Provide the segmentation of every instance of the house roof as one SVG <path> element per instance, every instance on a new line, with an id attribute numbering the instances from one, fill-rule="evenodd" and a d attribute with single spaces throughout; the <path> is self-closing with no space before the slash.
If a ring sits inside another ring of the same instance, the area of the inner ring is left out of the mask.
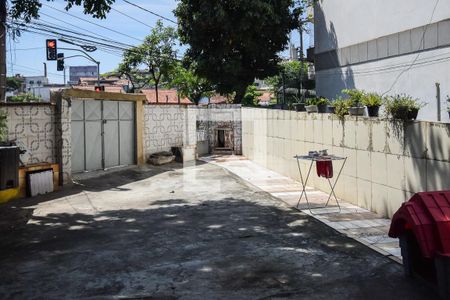
<path id="1" fill-rule="evenodd" d="M 263 93 L 262 91 L 262 95 L 258 97 L 259 102 L 270 102 L 273 97 L 273 93 L 264 91 Z"/>
<path id="2" fill-rule="evenodd" d="M 213 96 L 210 99 L 209 103 L 212 104 L 224 104 L 228 103 L 228 101 L 227 97 L 226 97 L 218 94 Z"/>
<path id="3" fill-rule="evenodd" d="M 183 104 L 187 105 L 192 103 L 188 98 L 184 97 L 185 98 L 181 97 L 178 100 L 178 94 L 176 90 L 158 90 L 158 103 L 156 100 L 156 93 L 154 89 L 143 89 L 142 92 L 146 97 L 147 98 L 147 102 L 151 104 Z"/>

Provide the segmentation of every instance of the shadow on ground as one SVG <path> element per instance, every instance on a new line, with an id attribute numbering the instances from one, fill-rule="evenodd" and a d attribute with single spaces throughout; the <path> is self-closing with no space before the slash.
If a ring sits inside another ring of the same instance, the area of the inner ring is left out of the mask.
<path id="1" fill-rule="evenodd" d="M 218 177 L 224 189 L 218 194 L 191 191 L 179 191 L 172 197 L 151 196 L 151 187 L 148 196 L 134 201 L 146 201 L 146 208 L 134 209 L 133 199 L 129 199 L 129 206 L 92 213 L 34 213 L 26 224 L 12 230 L 12 234 L 0 242 L 0 271 L 2 275 L 0 298 L 5 299 L 109 299 L 113 297 L 156 299 L 272 299 L 276 298 L 307 299 L 430 299 L 430 291 L 405 280 L 400 266 L 299 212 L 288 208 L 264 193 L 250 188 L 215 166 L 202 166 L 203 175 L 189 184 L 200 189 L 204 183 L 201 178 Z M 163 179 L 170 184 L 180 180 L 173 170 L 165 173 Z M 103 189 L 107 185 L 101 182 Z"/>

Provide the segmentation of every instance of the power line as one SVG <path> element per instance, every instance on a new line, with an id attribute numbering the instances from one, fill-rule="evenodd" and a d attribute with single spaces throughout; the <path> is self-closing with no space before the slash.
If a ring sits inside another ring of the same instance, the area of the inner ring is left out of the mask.
<path id="1" fill-rule="evenodd" d="M 127 0 L 122 0 L 125 2 L 140 9 L 158 17 L 164 20 L 168 21 L 177 25 L 179 24 L 175 21 L 163 16 L 156 13 L 143 7 L 131 2 Z"/>
<path id="2" fill-rule="evenodd" d="M 140 42 L 143 42 L 143 40 L 137 38 L 129 35 L 107 27 L 88 20 L 82 18 L 75 15 L 71 14 L 67 12 L 53 7 L 44 3 L 42 3 L 42 5 L 59 12 L 63 13 L 72 17 L 91 24 L 120 35 L 133 39 Z"/>
<path id="3" fill-rule="evenodd" d="M 401 72 L 398 75 L 389 89 L 382 94 L 383 95 L 384 95 L 390 92 L 398 82 L 402 75 L 412 68 L 412 67 L 416 62 L 420 56 L 421 53 L 419 52 L 415 58 L 411 63 L 409 67 L 405 69 Z M 429 23 L 425 26 L 422 36 L 421 41 L 421 45 L 424 41 L 426 32 L 431 24 L 436 11 L 438 5 L 440 1 L 441 0 L 436 0 L 436 2 L 431 15 Z M 420 45 L 419 48 L 420 50 Z"/>
<path id="4" fill-rule="evenodd" d="M 111 6 L 111 10 L 115 11 L 120 14 L 129 18 L 141 24 L 150 28 L 151 29 L 155 28 L 149 25 L 144 22 L 140 21 L 140 20 L 133 17 L 118 10 L 112 7 Z"/>
<path id="5" fill-rule="evenodd" d="M 42 72 L 43 74 L 43 71 L 38 69 L 33 68 L 26 66 L 24 66 L 13 63 L 13 65 L 17 67 L 22 69 L 26 69 L 37 72 L 41 73 Z M 59 76 L 63 77 L 65 75 L 49 72 L 47 73 L 55 76 Z"/>

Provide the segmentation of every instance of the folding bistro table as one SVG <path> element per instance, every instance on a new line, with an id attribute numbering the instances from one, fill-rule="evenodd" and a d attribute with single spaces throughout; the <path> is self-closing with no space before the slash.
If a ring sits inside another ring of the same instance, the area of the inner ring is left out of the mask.
<path id="1" fill-rule="evenodd" d="M 310 177 L 313 164 L 316 162 L 318 171 L 318 175 L 321 177 L 325 177 L 330 185 L 331 191 L 325 206 L 313 208 L 326 208 L 328 205 L 333 195 L 336 202 L 340 213 L 341 209 L 338 199 L 335 194 L 334 190 L 337 183 L 339 179 L 346 162 L 347 157 L 339 157 L 334 155 L 316 156 L 318 155 L 313 156 L 309 155 L 301 156 L 297 155 L 293 158 L 297 159 L 297 163 L 300 175 L 302 187 L 302 191 L 299 199 L 297 204 L 297 208 L 298 208 L 303 197 L 304 196 L 306 200 L 309 210 L 312 214 L 310 203 L 307 196 L 306 189 L 307 183 Z M 301 170 L 300 164 L 300 160 L 311 161 L 309 169 L 305 180 Z M 342 164 L 340 168 L 337 176 L 333 184 L 330 179 L 333 177 L 333 161 L 342 161 Z"/>

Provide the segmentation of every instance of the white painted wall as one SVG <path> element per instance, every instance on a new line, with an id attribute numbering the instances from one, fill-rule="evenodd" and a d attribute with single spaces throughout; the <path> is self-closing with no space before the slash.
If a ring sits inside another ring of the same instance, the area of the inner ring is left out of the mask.
<path id="1" fill-rule="evenodd" d="M 315 9 L 315 25 L 316 53 L 321 53 L 332 49 L 336 49 L 336 45 L 340 48 L 392 34 L 450 18 L 450 0 L 321 0 L 317 2 Z M 335 36 L 335 42 L 330 41 L 329 36 Z M 438 1 L 438 4 L 433 15 L 433 9 Z"/>
<path id="2" fill-rule="evenodd" d="M 294 155 L 305 154 L 312 150 L 328 149 L 329 153 L 349 157 L 336 189 L 337 197 L 389 217 L 416 192 L 450 189 L 450 124 L 426 122 L 410 122 L 405 128 L 402 123 L 396 124 L 386 120 L 350 117 L 343 123 L 333 115 L 325 114 L 308 114 L 289 111 L 242 108 L 243 126 L 243 155 L 263 166 L 289 177 L 300 180 Z M 309 185 L 324 191 L 329 191 L 328 182 L 317 177 L 314 171 Z M 308 162 L 301 162 L 302 173 L 306 175 Z"/>
<path id="3" fill-rule="evenodd" d="M 412 96 L 427 104 L 419 113 L 419 119 L 433 121 L 437 120 L 437 108 L 436 87 L 435 83 L 441 83 L 441 113 L 442 121 L 446 122 L 450 121 L 447 111 L 446 95 L 450 95 L 450 48 L 442 48 L 444 49 L 433 50 L 420 53 L 419 55 L 415 54 L 400 56 L 363 64 L 350 66 L 342 68 L 318 71 L 316 73 L 316 87 L 318 95 L 330 98 L 335 98 L 343 88 L 356 88 L 372 92 L 385 93 L 389 95 L 405 93 Z M 402 66 L 394 69 L 388 69 L 397 66 Z M 411 66 L 412 61 L 415 61 L 415 65 Z"/>
<path id="4" fill-rule="evenodd" d="M 436 83 L 441 83 L 441 120 L 445 122 L 450 121 L 447 111 L 446 96 L 450 94 L 450 46 L 418 53 L 398 56 L 360 64 L 356 64 L 341 68 L 316 71 L 316 84 L 317 94 L 330 98 L 335 98 L 343 88 L 355 88 L 387 95 L 404 93 L 412 96 L 427 104 L 420 112 L 418 118 L 422 120 L 438 121 L 438 108 L 436 96 Z M 316 53 L 319 53 L 354 45 L 388 35 L 430 24 L 450 18 L 450 0 L 394 0 L 348 0 L 344 1 L 334 0 L 323 0 L 317 2 L 315 10 L 315 33 Z"/>

